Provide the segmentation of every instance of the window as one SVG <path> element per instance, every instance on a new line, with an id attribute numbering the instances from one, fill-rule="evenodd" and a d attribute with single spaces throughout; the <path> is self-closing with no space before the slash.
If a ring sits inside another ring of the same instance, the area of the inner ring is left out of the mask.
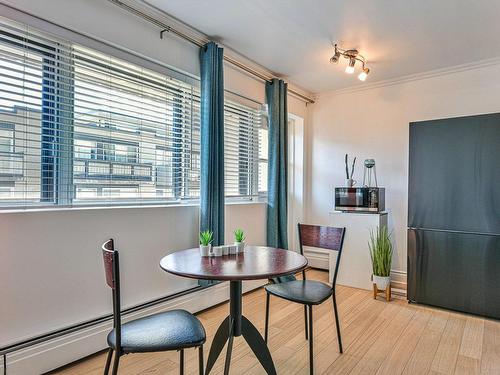
<path id="1" fill-rule="evenodd" d="M 0 206 L 107 204 L 177 202 L 199 198 L 200 180 L 200 150 L 199 83 L 190 77 L 175 78 L 138 66 L 91 49 L 52 37 L 13 22 L 0 18 L 0 113 Z M 258 106 L 244 104 L 229 97 L 225 106 L 225 147 L 226 197 L 238 199 L 251 199 L 265 192 L 266 156 L 262 148 L 267 141 Z"/>
<path id="2" fill-rule="evenodd" d="M 230 95 L 226 95 L 224 116 L 225 130 L 224 146 L 225 150 L 225 194 L 227 198 L 247 199 L 259 196 L 261 184 L 259 171 L 263 167 L 260 162 L 260 155 L 265 153 L 267 159 L 267 147 L 264 153 L 260 148 L 261 144 L 261 134 L 265 133 L 265 129 L 262 126 L 262 116 L 259 108 L 252 108 L 251 106 L 238 103 L 231 99 Z"/>

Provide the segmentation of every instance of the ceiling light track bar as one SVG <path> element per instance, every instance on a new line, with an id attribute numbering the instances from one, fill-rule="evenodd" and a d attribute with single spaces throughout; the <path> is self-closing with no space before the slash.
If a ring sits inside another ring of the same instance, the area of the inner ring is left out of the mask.
<path id="1" fill-rule="evenodd" d="M 199 47 L 201 47 L 207 43 L 209 39 L 204 40 L 195 38 L 171 27 L 172 26 L 166 24 L 151 16 L 119 0 L 108 0 L 108 1 L 133 14 L 151 23 L 160 28 L 160 38 L 163 38 L 164 33 L 167 32 L 175 35 Z M 224 54 L 224 60 L 230 64 L 264 81 L 268 82 L 275 78 L 279 78 L 271 75 L 267 75 L 254 69 L 235 59 Z M 288 92 L 294 96 L 308 103 L 314 103 L 313 99 L 301 93 L 289 88 Z"/>

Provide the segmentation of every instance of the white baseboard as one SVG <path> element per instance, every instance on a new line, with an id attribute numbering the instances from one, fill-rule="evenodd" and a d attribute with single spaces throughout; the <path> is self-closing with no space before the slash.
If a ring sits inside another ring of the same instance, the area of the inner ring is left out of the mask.
<path id="1" fill-rule="evenodd" d="M 391 283 L 392 289 L 396 292 L 405 296 L 406 296 L 407 286 L 407 271 L 391 270 Z"/>
<path id="2" fill-rule="evenodd" d="M 106 337 L 112 326 L 111 320 L 109 321 L 43 343 L 8 355 L 7 360 L 7 375 L 37 375 L 57 368 L 107 348 Z M 135 319 L 155 313 L 176 309 L 184 309 L 194 313 L 228 300 L 229 292 L 229 283 L 225 282 L 209 288 L 194 292 L 124 316 L 124 321 Z M 260 287 L 265 284 L 267 280 L 243 281 L 243 293 Z M 1 363 L 0 368 L 3 372 L 3 363 Z"/>
<path id="3" fill-rule="evenodd" d="M 322 269 L 327 270 L 329 269 L 329 251 L 322 250 L 316 249 L 304 249 L 304 255 L 308 260 L 308 264 L 310 267 Z"/>
<path id="4" fill-rule="evenodd" d="M 406 271 L 392 270 L 391 271 L 391 281 L 407 285 L 407 273 Z"/>

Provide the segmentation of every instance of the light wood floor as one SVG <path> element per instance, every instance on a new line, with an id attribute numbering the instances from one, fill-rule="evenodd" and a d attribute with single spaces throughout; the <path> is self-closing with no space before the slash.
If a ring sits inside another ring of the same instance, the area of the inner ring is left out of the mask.
<path id="1" fill-rule="evenodd" d="M 315 374 L 500 374 L 500 322 L 422 306 L 408 305 L 405 300 L 397 299 L 389 303 L 373 299 L 371 292 L 347 287 L 338 286 L 337 291 L 344 349 L 344 354 L 339 355 L 331 301 L 327 301 L 314 309 Z M 278 374 L 308 374 L 308 346 L 304 336 L 303 306 L 271 297 L 270 348 Z M 178 374 L 178 352 L 149 354 L 131 354 L 121 358 L 120 374 Z M 265 373 L 242 338 L 236 338 L 233 353 L 231 374 L 257 375 Z M 243 296 L 243 312 L 263 333 L 265 304 L 265 292 L 261 289 Z M 212 337 L 216 329 L 228 312 L 229 305 L 225 304 L 201 313 L 199 317 L 206 329 L 208 337 L 205 353 L 206 360 Z M 61 374 L 102 374 L 105 354 L 92 357 L 56 373 Z M 197 353 L 194 349 L 186 351 L 186 374 L 197 374 Z M 308 278 L 327 281 L 327 273 L 310 269 Z M 212 373 L 222 375 L 223 359 L 221 355 Z"/>

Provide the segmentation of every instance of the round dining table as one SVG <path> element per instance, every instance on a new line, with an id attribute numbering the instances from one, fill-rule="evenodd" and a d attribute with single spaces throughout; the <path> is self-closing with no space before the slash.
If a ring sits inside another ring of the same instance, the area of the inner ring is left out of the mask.
<path id="1" fill-rule="evenodd" d="M 178 251 L 170 254 L 161 259 L 160 267 L 169 273 L 184 277 L 205 280 L 230 281 L 230 303 L 229 314 L 217 329 L 209 353 L 205 374 L 209 374 L 226 343 L 228 343 L 224 369 L 224 375 L 229 373 L 230 363 L 234 337 L 242 336 L 245 340 L 267 373 L 275 375 L 276 371 L 270 352 L 265 341 L 257 329 L 242 313 L 242 280 L 248 280 L 267 279 L 292 274 L 302 270 L 307 266 L 307 259 L 296 252 L 277 248 L 258 246 L 247 246 L 242 253 L 217 257 L 201 257 L 198 248 Z"/>

